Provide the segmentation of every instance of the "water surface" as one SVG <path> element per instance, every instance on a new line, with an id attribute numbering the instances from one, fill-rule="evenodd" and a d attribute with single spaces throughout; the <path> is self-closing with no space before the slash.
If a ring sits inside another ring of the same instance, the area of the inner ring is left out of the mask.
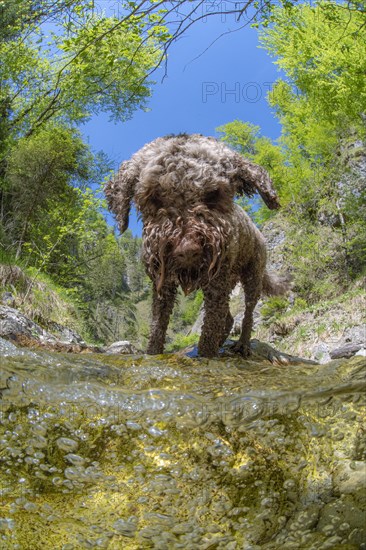
<path id="1" fill-rule="evenodd" d="M 366 549 L 365 430 L 365 359 L 338 360 L 325 365 L 301 364 L 276 366 L 259 357 L 248 361 L 237 358 L 209 360 L 167 355 L 157 357 L 55 354 L 16 349 L 11 343 L 2 342 L 0 456 L 0 481 L 2 505 L 0 515 L 0 547 L 8 549 L 70 549 L 87 548 L 129 549 L 283 549 Z"/>

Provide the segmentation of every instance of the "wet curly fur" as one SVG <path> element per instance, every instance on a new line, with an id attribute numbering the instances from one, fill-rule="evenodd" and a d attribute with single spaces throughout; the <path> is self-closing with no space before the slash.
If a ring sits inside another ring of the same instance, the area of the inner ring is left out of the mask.
<path id="1" fill-rule="evenodd" d="M 146 145 L 121 166 L 117 175 L 104 187 L 109 207 L 116 216 L 121 232 L 126 231 L 131 202 L 134 202 L 143 219 L 143 260 L 153 285 L 152 323 L 147 353 L 154 354 L 163 353 L 166 333 L 178 286 L 187 294 L 200 287 L 204 294 L 205 315 L 198 351 L 201 356 L 211 357 L 217 355 L 220 347 L 231 332 L 233 320 L 229 310 L 229 296 L 235 285 L 240 281 L 245 291 L 245 313 L 240 337 L 234 348 L 246 357 L 250 352 L 250 338 L 253 322 L 253 311 L 261 293 L 272 294 L 284 293 L 286 282 L 269 276 L 266 270 L 266 251 L 264 238 L 243 209 L 233 202 L 235 196 L 245 194 L 250 196 L 258 191 L 269 208 L 278 208 L 278 201 L 267 172 L 213 138 L 181 134 L 157 139 Z"/>

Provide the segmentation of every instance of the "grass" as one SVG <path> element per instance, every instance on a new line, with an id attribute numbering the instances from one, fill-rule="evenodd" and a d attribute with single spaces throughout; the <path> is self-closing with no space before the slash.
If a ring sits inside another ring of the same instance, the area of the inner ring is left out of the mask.
<path id="1" fill-rule="evenodd" d="M 348 291 L 336 298 L 322 300 L 315 304 L 309 305 L 303 300 L 295 300 L 294 305 L 281 314 L 277 312 L 276 314 L 258 327 L 255 336 L 262 341 L 274 342 L 281 350 L 292 354 L 310 358 L 312 346 L 319 340 L 326 342 L 331 346 L 335 347 L 334 342 L 341 339 L 345 329 L 353 326 L 362 325 L 365 321 L 365 301 L 366 297 L 362 280 L 358 280 Z M 278 325 L 289 327 L 287 334 L 283 330 L 281 335 L 278 331 Z"/>
<path id="2" fill-rule="evenodd" d="M 14 307 L 19 310 L 25 315 L 42 326 L 43 328 L 52 330 L 52 324 L 55 323 L 68 327 L 76 331 L 84 338 L 89 339 L 82 316 L 76 304 L 65 289 L 55 284 L 50 277 L 37 271 L 33 268 L 24 268 L 14 264 L 0 264 L 0 288 L 2 292 L 8 291 L 14 296 Z"/>

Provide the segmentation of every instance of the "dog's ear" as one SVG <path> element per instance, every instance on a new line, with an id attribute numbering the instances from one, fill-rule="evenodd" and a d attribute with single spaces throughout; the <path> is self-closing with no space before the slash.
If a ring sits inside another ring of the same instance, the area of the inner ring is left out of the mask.
<path id="1" fill-rule="evenodd" d="M 271 209 L 276 209 L 280 206 L 277 195 L 274 189 L 272 181 L 269 175 L 265 169 L 242 157 L 238 154 L 235 158 L 235 165 L 236 169 L 234 173 L 233 178 L 236 188 L 236 192 L 239 196 L 244 194 L 251 196 L 258 191 L 267 206 Z"/>
<path id="2" fill-rule="evenodd" d="M 135 190 L 135 187 L 138 180 L 138 171 L 132 161 L 125 161 L 120 167 L 116 175 L 108 181 L 104 188 L 105 193 L 109 209 L 113 212 L 117 220 L 121 233 L 122 233 L 128 228 L 129 214 Z"/>

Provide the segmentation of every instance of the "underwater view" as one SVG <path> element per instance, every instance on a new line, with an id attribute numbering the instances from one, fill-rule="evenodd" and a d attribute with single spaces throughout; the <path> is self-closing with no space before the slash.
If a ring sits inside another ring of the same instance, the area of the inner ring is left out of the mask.
<path id="1" fill-rule="evenodd" d="M 353 550 L 366 548 L 365 426 L 365 357 L 335 360 L 325 365 L 302 363 L 277 365 L 256 356 L 247 361 L 239 358 L 197 359 L 172 354 L 154 357 L 92 354 L 78 355 L 21 350 L 9 342 L 1 341 L 1 492 L 0 547 L 6 549 L 52 549 L 69 550 L 82 548 L 135 549 L 151 548 L 164 549 L 342 549 Z"/>

